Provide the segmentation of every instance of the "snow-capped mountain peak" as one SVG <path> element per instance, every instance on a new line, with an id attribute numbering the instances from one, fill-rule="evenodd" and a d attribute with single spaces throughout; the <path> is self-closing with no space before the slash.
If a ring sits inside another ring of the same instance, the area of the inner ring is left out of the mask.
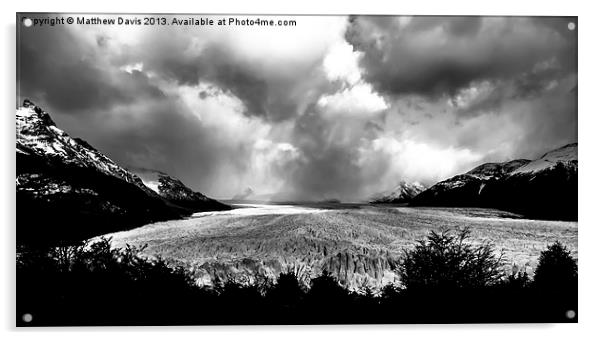
<path id="1" fill-rule="evenodd" d="M 371 201 L 373 203 L 403 203 L 407 202 L 420 193 L 426 189 L 422 184 L 418 182 L 414 182 L 410 183 L 402 180 L 398 184 L 393 190 L 388 192 L 384 192 L 372 198 Z"/>
<path id="2" fill-rule="evenodd" d="M 116 177 L 136 185 L 144 190 L 148 190 L 139 178 L 118 165 L 102 153 L 80 138 L 73 138 L 55 125 L 49 114 L 29 100 L 25 100 L 22 106 L 16 110 L 16 152 L 28 155 L 32 155 L 54 159 L 71 165 L 94 168 L 105 174 Z"/>
<path id="3" fill-rule="evenodd" d="M 185 185 L 182 181 L 163 172 L 156 170 L 141 168 L 129 168 L 130 171 L 140 177 L 143 183 L 157 194 L 170 202 L 180 206 L 199 211 L 214 210 L 226 210 L 231 208 L 222 203 L 210 198 L 199 192 L 193 190 Z"/>

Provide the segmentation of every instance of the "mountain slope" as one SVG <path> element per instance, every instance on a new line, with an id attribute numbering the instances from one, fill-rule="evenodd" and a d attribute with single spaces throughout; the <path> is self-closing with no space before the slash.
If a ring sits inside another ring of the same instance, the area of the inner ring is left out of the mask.
<path id="1" fill-rule="evenodd" d="M 392 191 L 379 194 L 372 198 L 370 201 L 377 204 L 384 203 L 389 203 L 393 204 L 402 203 L 406 203 L 408 202 L 417 195 L 426 189 L 423 185 L 417 182 L 409 183 L 404 181 L 400 181 L 396 187 Z"/>
<path id="2" fill-rule="evenodd" d="M 115 163 L 110 159 L 95 149 L 84 140 L 70 137 L 67 133 L 56 127 L 49 114 L 28 100 L 25 100 L 24 105 L 16 110 L 16 153 L 24 156 L 43 157 L 54 162 L 59 162 L 67 166 L 80 167 L 94 169 L 104 174 L 118 178 L 135 185 L 144 191 L 150 193 L 149 189 L 145 186 L 140 179 Z"/>
<path id="3" fill-rule="evenodd" d="M 512 175 L 527 174 L 534 174 L 550 170 L 555 167 L 562 166 L 577 170 L 578 154 L 578 147 L 577 143 L 572 143 L 558 149 L 556 149 L 545 154 L 539 158 L 523 166 L 518 168 L 512 172 Z"/>
<path id="4" fill-rule="evenodd" d="M 55 125 L 49 114 L 28 100 L 24 100 L 23 106 L 16 109 L 16 163 L 17 244 L 70 242 L 109 232 L 131 228 L 156 221 L 181 218 L 190 214 L 190 210 L 169 202 L 144 185 L 140 178 L 117 164 L 83 140 L 71 137 Z"/>
<path id="5" fill-rule="evenodd" d="M 229 206 L 208 197 L 198 192 L 194 191 L 185 185 L 179 180 L 163 172 L 155 170 L 139 168 L 131 168 L 131 171 L 140 177 L 145 186 L 149 188 L 162 197 L 170 202 L 180 206 L 192 209 L 196 212 L 202 211 L 225 210 L 231 209 Z"/>
<path id="6" fill-rule="evenodd" d="M 518 159 L 510 161 L 501 163 L 485 163 L 467 172 L 468 175 L 472 175 L 483 179 L 500 178 L 531 162 L 530 160 L 524 159 Z"/>
<path id="7" fill-rule="evenodd" d="M 458 206 L 489 207 L 508 210 L 533 218 L 572 220 L 577 220 L 577 144 L 574 143 L 549 152 L 537 159 L 532 161 L 521 159 L 503 163 L 486 163 L 468 172 L 437 183 L 417 196 L 411 201 L 411 205 L 422 206 Z"/>
<path id="8" fill-rule="evenodd" d="M 494 182 L 485 194 L 485 198 L 490 204 L 500 208 L 512 211 L 534 218 L 569 220 L 577 221 L 578 209 L 578 161 L 577 157 L 578 145 L 574 143 L 559 148 L 545 154 L 541 157 L 517 169 L 501 180 Z"/>
<path id="9" fill-rule="evenodd" d="M 451 178 L 437 183 L 421 193 L 414 198 L 411 203 L 414 205 L 439 206 L 459 206 L 463 207 L 472 206 L 481 206 L 483 191 L 489 183 L 505 176 L 516 169 L 529 163 L 529 160 L 521 159 L 502 163 L 485 163 L 471 170 L 464 174 L 457 175 Z"/>

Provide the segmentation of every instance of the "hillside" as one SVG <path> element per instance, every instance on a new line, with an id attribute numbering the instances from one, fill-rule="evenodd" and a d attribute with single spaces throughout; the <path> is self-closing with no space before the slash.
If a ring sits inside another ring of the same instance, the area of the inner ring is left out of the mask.
<path id="1" fill-rule="evenodd" d="M 577 220 L 577 144 L 573 143 L 551 151 L 532 161 L 521 159 L 503 163 L 486 163 L 468 172 L 437 183 L 414 198 L 410 203 L 415 206 L 480 207 L 488 207 L 502 209 L 518 213 L 531 218 L 573 220 Z"/>
<path id="2" fill-rule="evenodd" d="M 45 243 L 68 242 L 86 238 L 108 232 L 127 229 L 156 221 L 181 218 L 190 214 L 191 210 L 171 203 L 146 186 L 140 178 L 117 164 L 108 157 L 80 138 L 73 138 L 57 127 L 48 113 L 27 99 L 16 111 L 16 160 L 17 240 L 19 244 L 28 243 Z"/>
<path id="3" fill-rule="evenodd" d="M 520 159 L 507 162 L 499 163 L 485 163 L 463 174 L 458 175 L 437 183 L 419 194 L 411 201 L 411 205 L 462 207 L 477 207 L 482 206 L 482 197 L 483 189 L 491 182 L 504 177 L 516 169 L 529 163 L 530 160 Z"/>

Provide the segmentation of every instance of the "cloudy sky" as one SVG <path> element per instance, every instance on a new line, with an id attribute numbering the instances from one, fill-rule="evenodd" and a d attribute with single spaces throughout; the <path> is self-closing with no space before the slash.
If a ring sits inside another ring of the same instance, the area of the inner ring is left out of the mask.
<path id="1" fill-rule="evenodd" d="M 465 171 L 483 162 L 536 157 L 549 150 L 577 140 L 577 97 L 576 31 L 568 28 L 575 18 L 471 17 L 296 17 L 296 27 L 65 26 L 20 28 L 18 44 L 18 101 L 29 98 L 50 113 L 59 126 L 71 135 L 81 137 L 122 165 L 159 169 L 177 177 L 191 187 L 213 197 L 228 198 L 250 187 L 258 194 L 282 192 L 289 199 L 315 199 L 336 198 L 348 201 L 365 199 L 375 193 L 392 188 L 400 180 L 419 181 L 427 185 Z"/>

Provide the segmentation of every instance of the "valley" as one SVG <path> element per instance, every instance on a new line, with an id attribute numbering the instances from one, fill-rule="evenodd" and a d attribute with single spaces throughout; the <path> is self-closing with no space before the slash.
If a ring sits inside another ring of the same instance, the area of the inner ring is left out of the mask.
<path id="1" fill-rule="evenodd" d="M 453 229 L 467 227 L 471 229 L 474 242 L 492 241 L 498 253 L 504 252 L 506 272 L 524 271 L 532 275 L 541 251 L 556 240 L 566 245 L 577 258 L 577 222 L 571 222 L 522 219 L 517 215 L 493 209 L 473 208 L 426 208 L 360 205 L 354 207 L 344 206 L 334 209 L 333 204 L 313 206 L 256 204 L 252 205 L 234 205 L 235 210 L 198 213 L 187 219 L 167 221 L 150 224 L 132 230 L 105 235 L 112 238 L 113 247 L 138 246 L 147 245 L 142 255 L 153 257 L 160 256 L 175 266 L 182 266 L 191 272 L 199 285 L 211 285 L 213 280 L 232 278 L 242 282 L 254 281 L 257 274 L 274 278 L 281 272 L 293 271 L 306 280 L 318 275 L 324 270 L 332 273 L 343 284 L 352 289 L 364 286 L 380 287 L 395 280 L 394 265 L 404 251 L 413 248 L 417 239 L 422 239 L 430 230 Z"/>

